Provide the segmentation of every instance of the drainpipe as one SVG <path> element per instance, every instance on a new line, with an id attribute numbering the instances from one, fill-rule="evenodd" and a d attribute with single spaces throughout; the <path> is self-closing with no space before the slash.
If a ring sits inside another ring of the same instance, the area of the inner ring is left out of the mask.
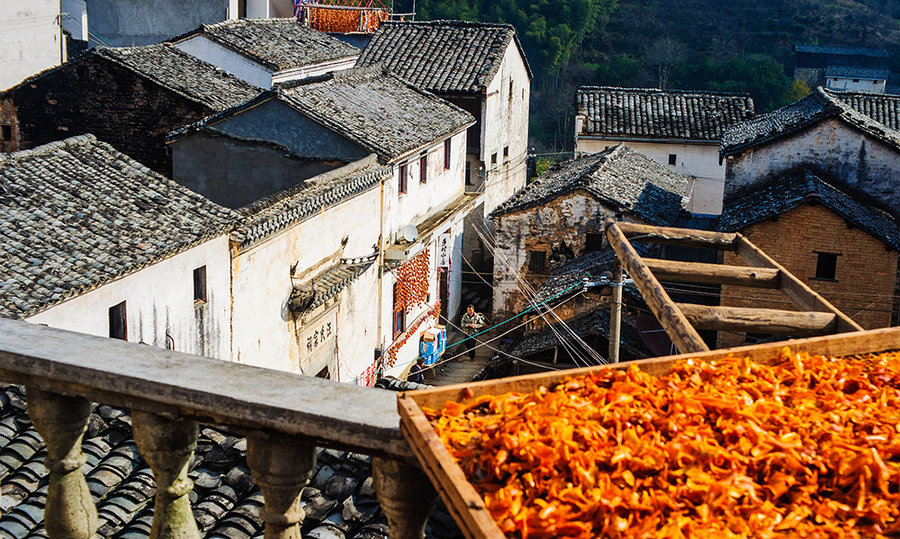
<path id="1" fill-rule="evenodd" d="M 378 252 L 377 259 L 378 284 L 377 319 L 377 335 L 379 346 L 386 351 L 382 338 L 383 320 L 383 293 L 384 243 L 385 216 L 384 201 L 385 181 L 391 181 L 382 179 L 380 182 L 379 205 L 379 211 L 380 215 L 379 222 Z M 389 177 L 393 179 L 393 170 Z"/>

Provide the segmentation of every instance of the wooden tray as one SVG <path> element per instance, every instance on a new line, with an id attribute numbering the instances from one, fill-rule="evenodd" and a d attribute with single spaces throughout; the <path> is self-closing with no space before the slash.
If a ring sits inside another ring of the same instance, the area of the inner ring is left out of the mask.
<path id="1" fill-rule="evenodd" d="M 400 427 L 421 465 L 457 523 L 467 538 L 503 538 L 504 536 L 485 507 L 484 502 L 441 442 L 420 407 L 440 409 L 447 400 L 462 400 L 467 390 L 474 396 L 489 394 L 500 394 L 510 391 L 529 392 L 542 385 L 551 386 L 567 377 L 599 370 L 605 366 L 599 366 L 514 377 L 498 380 L 448 386 L 441 388 L 401 393 L 398 397 L 398 408 L 401 420 Z M 635 365 L 653 375 L 667 374 L 676 361 L 689 358 L 710 361 L 733 355 L 744 357 L 749 356 L 752 361 L 763 362 L 776 358 L 783 347 L 788 346 L 795 350 L 834 356 L 844 356 L 900 350 L 900 327 L 868 331 L 848 333 L 698 353 L 663 357 L 611 365 L 612 368 L 623 368 Z"/>

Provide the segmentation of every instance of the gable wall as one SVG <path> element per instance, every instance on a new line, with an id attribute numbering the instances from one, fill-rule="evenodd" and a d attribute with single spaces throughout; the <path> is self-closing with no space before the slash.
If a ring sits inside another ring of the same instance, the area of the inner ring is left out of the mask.
<path id="1" fill-rule="evenodd" d="M 270 70 L 239 53 L 210 39 L 203 35 L 196 35 L 174 44 L 175 47 L 193 56 L 212 64 L 233 75 L 249 83 L 259 87 L 269 89 L 272 85 L 272 74 Z"/>

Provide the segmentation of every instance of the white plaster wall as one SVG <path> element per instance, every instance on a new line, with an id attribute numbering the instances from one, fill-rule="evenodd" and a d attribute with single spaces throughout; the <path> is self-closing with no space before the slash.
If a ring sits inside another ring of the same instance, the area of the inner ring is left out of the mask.
<path id="1" fill-rule="evenodd" d="M 355 66 L 358 55 L 347 57 L 347 58 L 305 66 L 295 69 L 279 72 L 273 75 L 272 80 L 273 85 L 279 83 L 322 75 L 327 73 L 349 69 Z"/>
<path id="2" fill-rule="evenodd" d="M 88 23 L 87 8 L 85 0 L 61 0 L 61 25 L 63 29 L 69 32 L 73 39 L 87 41 L 89 37 L 88 32 Z"/>
<path id="3" fill-rule="evenodd" d="M 465 188 L 464 181 L 466 150 L 466 136 L 464 131 L 451 136 L 451 166 L 449 170 L 444 170 L 444 144 L 443 140 L 428 147 L 428 165 L 427 180 L 425 184 L 420 183 L 419 151 L 394 163 L 394 180 L 387 183 L 385 191 L 385 215 L 386 221 L 385 242 L 392 242 L 397 238 L 397 234 L 407 224 L 418 225 L 436 211 L 444 207 L 464 194 Z M 403 163 L 407 163 L 407 191 L 403 194 L 398 193 L 400 168 Z"/>
<path id="4" fill-rule="evenodd" d="M 485 216 L 525 185 L 526 177 L 530 89 L 530 82 L 524 61 L 514 41 L 510 41 L 497 74 L 489 85 L 482 109 L 482 138 L 481 159 L 485 168 L 486 183 L 484 187 L 485 199 Z M 497 153 L 497 164 L 492 164 L 492 156 Z M 504 157 L 503 148 L 508 146 L 508 156 Z M 510 81 L 513 82 L 510 94 Z M 473 168 L 473 175 L 478 170 Z"/>
<path id="5" fill-rule="evenodd" d="M 836 77 L 827 77 L 826 82 L 827 88 L 836 90 L 857 92 L 876 93 L 885 93 L 886 80 L 857 79 Z"/>
<path id="6" fill-rule="evenodd" d="M 330 264 L 312 269 L 319 263 L 338 252 L 343 238 L 348 238 L 343 253 L 347 258 L 372 254 L 379 237 L 379 206 L 380 189 L 376 187 L 304 221 L 300 222 L 237 254 L 233 260 L 233 296 L 234 358 L 237 362 L 286 371 L 295 370 L 299 362 L 299 344 L 294 334 L 296 326 L 287 305 L 292 289 L 291 266 L 297 264 L 296 277 L 311 277 L 326 269 Z M 340 375 L 342 379 L 355 369 L 356 364 L 372 359 L 372 351 L 378 344 L 378 301 L 375 280 L 378 265 L 374 265 L 343 291 L 338 321 L 338 359 L 343 365 Z"/>
<path id="7" fill-rule="evenodd" d="M 625 144 L 642 153 L 653 160 L 678 172 L 695 178 L 690 187 L 691 199 L 687 208 L 692 213 L 712 215 L 721 215 L 726 169 L 724 159 L 720 163 L 718 143 L 683 143 L 626 141 Z M 624 142 L 620 140 L 580 137 L 576 136 L 576 152 L 595 153 Z M 676 166 L 669 165 L 669 154 L 676 154 Z"/>
<path id="8" fill-rule="evenodd" d="M 900 178 L 896 175 L 900 167 L 900 152 L 848 126 L 836 119 L 829 119 L 801 132 L 771 142 L 727 158 L 728 172 L 725 187 L 726 196 L 751 184 L 802 166 L 808 167 L 815 172 L 825 173 L 827 179 L 834 179 L 865 193 L 874 199 L 882 201 L 886 208 L 900 215 Z"/>
<path id="9" fill-rule="evenodd" d="M 65 47 L 59 21 L 60 9 L 60 0 L 1 0 L 0 5 L 0 90 L 10 88 L 30 76 L 52 67 L 59 65 L 65 60 Z"/>
<path id="10" fill-rule="evenodd" d="M 128 340 L 166 348 L 167 333 L 174 341 L 174 350 L 226 360 L 230 359 L 231 327 L 230 261 L 228 236 L 223 235 L 71 299 L 28 318 L 29 322 L 46 324 L 52 327 L 105 337 L 109 335 L 109 308 L 126 300 L 127 332 Z M 207 279 L 207 303 L 196 307 L 193 298 L 193 269 L 206 265 Z"/>
<path id="11" fill-rule="evenodd" d="M 249 83 L 262 88 L 270 88 L 272 84 L 272 73 L 269 69 L 230 49 L 202 35 L 196 35 L 173 44 L 176 48 L 214 65 L 231 74 Z"/>

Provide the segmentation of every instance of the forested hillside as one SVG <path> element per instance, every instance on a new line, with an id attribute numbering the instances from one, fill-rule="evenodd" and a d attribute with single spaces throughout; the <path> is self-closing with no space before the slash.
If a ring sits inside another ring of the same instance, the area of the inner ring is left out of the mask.
<path id="1" fill-rule="evenodd" d="M 883 47 L 890 51 L 893 71 L 900 71 L 900 0 L 489 0 L 416 0 L 418 19 L 447 18 L 512 23 L 516 28 L 535 73 L 532 107 L 532 136 L 538 150 L 560 150 L 572 146 L 572 102 L 575 86 L 586 84 L 743 91 L 751 93 L 759 111 L 771 110 L 801 95 L 806 90 L 790 84 L 793 43 L 810 43 Z"/>

